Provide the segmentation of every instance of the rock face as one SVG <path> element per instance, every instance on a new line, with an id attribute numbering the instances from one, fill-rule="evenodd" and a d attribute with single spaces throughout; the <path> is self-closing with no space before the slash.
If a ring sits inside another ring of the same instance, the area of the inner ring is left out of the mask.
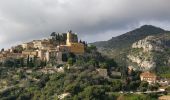
<path id="1" fill-rule="evenodd" d="M 160 66 L 164 66 L 169 65 L 169 60 L 170 60 L 168 56 L 170 55 L 170 51 L 169 53 L 170 47 L 170 34 L 166 33 L 167 34 L 163 34 L 151 36 L 147 36 L 147 37 L 132 44 L 132 47 L 130 52 L 128 56 L 127 55 L 128 60 L 128 64 L 136 70 L 143 70 L 141 71 L 151 70 L 155 68 L 156 67 Z"/>
<path id="2" fill-rule="evenodd" d="M 132 63 L 136 63 L 138 65 L 134 66 L 136 65 L 129 65 L 134 68 L 132 69 L 139 70 L 143 70 L 141 71 L 146 70 L 150 70 L 156 67 L 156 64 L 153 60 L 149 61 L 141 59 L 140 56 L 136 56 L 136 57 L 132 55 L 128 55 L 129 61 L 130 59 Z"/>
<path id="3" fill-rule="evenodd" d="M 144 52 L 155 51 L 163 51 L 163 48 L 161 46 L 163 45 L 161 41 L 160 39 L 159 41 L 159 37 L 157 40 L 154 36 L 147 36 L 149 37 L 144 38 L 146 39 L 140 40 L 139 41 L 132 44 L 132 48 L 142 48 Z"/>
<path id="4" fill-rule="evenodd" d="M 106 55 L 107 57 L 114 58 L 120 65 L 125 66 L 126 66 L 126 61 L 123 59 L 120 58 L 126 58 L 126 57 L 128 54 L 129 50 L 133 43 L 147 37 L 148 36 L 154 35 L 162 33 L 166 33 L 167 31 L 158 27 L 157 27 L 150 25 L 145 25 L 143 26 L 142 26 L 131 31 L 125 33 L 119 36 L 115 37 L 114 37 L 107 41 L 103 41 L 92 43 L 91 44 L 96 46 L 98 49 L 102 54 L 102 55 Z"/>

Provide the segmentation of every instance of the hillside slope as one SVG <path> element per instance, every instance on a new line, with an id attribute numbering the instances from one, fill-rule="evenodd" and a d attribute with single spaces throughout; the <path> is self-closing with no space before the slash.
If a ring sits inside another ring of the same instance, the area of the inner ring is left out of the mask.
<path id="1" fill-rule="evenodd" d="M 170 33 L 165 33 L 163 34 L 149 36 L 145 38 L 134 43 L 133 44 L 131 49 L 127 57 L 128 57 L 128 62 L 129 66 L 139 70 L 151 70 L 157 68 L 155 67 L 170 66 L 170 56 L 169 58 L 170 52 Z"/>
<path id="2" fill-rule="evenodd" d="M 126 33 L 116 37 L 114 37 L 111 39 L 107 41 L 104 41 L 92 43 L 94 45 L 100 48 L 100 47 L 107 48 L 124 48 L 130 46 L 131 44 L 132 43 L 138 40 L 145 38 L 147 36 L 160 33 L 165 33 L 165 30 L 162 29 L 151 25 L 143 25 L 145 26 L 141 26 L 141 27 Z"/>
<path id="3" fill-rule="evenodd" d="M 143 25 L 145 26 L 141 26 L 141 27 L 126 33 L 116 37 L 114 37 L 111 39 L 107 41 L 97 42 L 91 44 L 97 46 L 98 50 L 104 55 L 106 55 L 110 57 L 115 58 L 118 62 L 123 60 L 121 59 L 124 58 L 125 58 L 130 48 L 133 43 L 146 37 L 150 35 L 154 35 L 168 32 L 163 29 L 150 25 Z"/>

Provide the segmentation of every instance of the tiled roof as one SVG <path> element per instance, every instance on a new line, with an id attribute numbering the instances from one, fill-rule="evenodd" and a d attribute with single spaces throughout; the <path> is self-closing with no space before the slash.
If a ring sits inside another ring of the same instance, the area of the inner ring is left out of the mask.
<path id="1" fill-rule="evenodd" d="M 155 77 L 157 76 L 153 73 L 147 72 L 143 72 L 145 73 L 141 73 L 140 76 L 147 77 Z"/>

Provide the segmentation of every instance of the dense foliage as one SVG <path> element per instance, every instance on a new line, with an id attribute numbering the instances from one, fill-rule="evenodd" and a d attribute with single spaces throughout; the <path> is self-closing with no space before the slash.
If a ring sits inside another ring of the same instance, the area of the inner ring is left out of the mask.
<path id="1" fill-rule="evenodd" d="M 106 41 L 97 42 L 93 43 L 92 44 L 96 46 L 103 55 L 106 55 L 115 59 L 119 64 L 119 65 L 126 66 L 126 58 L 130 50 L 130 48 L 134 42 L 136 42 L 148 36 L 153 35 L 164 33 L 168 32 L 164 30 L 158 27 L 157 27 L 150 25 L 145 25 L 133 30 L 119 36 L 111 38 L 110 40 Z"/>
<path id="2" fill-rule="evenodd" d="M 97 50 L 95 46 L 90 46 L 86 48 L 86 54 L 82 56 L 77 56 L 71 53 L 66 56 L 67 64 L 61 65 L 56 65 L 64 68 L 64 72 L 48 73 L 43 73 L 40 67 L 36 65 L 37 61 L 34 61 L 37 59 L 31 59 L 33 60 L 27 59 L 26 61 L 27 67 L 21 67 L 25 65 L 15 65 L 16 61 L 10 59 L 6 61 L 5 66 L 7 67 L 0 67 L 0 96 L 1 100 L 57 100 L 64 94 L 69 94 L 64 98 L 67 100 L 111 100 L 125 98 L 128 100 L 141 100 L 145 99 L 156 98 L 156 96 L 145 95 L 129 94 L 129 91 L 145 91 L 149 89 L 155 90 L 156 86 L 151 87 L 146 83 L 140 81 L 139 76 L 140 72 L 131 71 L 129 74 L 127 69 L 118 65 L 114 59 L 108 58 L 101 55 Z M 104 69 L 108 72 L 107 76 L 100 75 L 97 69 Z M 120 77 L 111 77 L 112 71 L 123 73 Z M 121 94 L 120 91 L 125 92 L 125 94 Z M 47 65 L 43 61 L 42 64 Z M 69 64 L 69 68 L 67 67 Z M 128 93 L 126 96 L 126 92 Z M 53 67 L 48 67 L 51 68 Z"/>

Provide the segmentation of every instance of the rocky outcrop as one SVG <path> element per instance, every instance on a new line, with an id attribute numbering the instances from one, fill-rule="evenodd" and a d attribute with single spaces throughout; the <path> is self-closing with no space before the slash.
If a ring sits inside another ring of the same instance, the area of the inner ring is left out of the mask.
<path id="1" fill-rule="evenodd" d="M 168 34 L 160 34 L 162 35 L 149 36 L 132 44 L 132 47 L 130 52 L 128 56 L 127 55 L 128 61 L 129 66 L 130 66 L 137 70 L 143 70 L 141 71 L 151 70 L 155 68 L 156 67 L 165 65 L 169 64 L 170 60 L 168 56 L 170 54 L 169 49 L 170 51 L 170 35 Z"/>
<path id="2" fill-rule="evenodd" d="M 134 65 L 129 65 L 133 67 L 133 69 L 138 70 L 150 70 L 156 67 L 156 63 L 152 60 L 145 60 L 144 58 L 144 60 L 139 56 L 128 55 L 129 60 L 133 63 L 134 63 L 138 64 L 136 66 Z"/>
<path id="3" fill-rule="evenodd" d="M 149 37 L 144 38 L 146 39 L 140 40 L 139 41 L 132 44 L 132 48 L 142 48 L 144 52 L 155 51 L 163 51 L 164 48 L 162 48 L 162 43 L 159 39 L 157 42 L 157 39 L 153 36 L 147 36 Z"/>
<path id="4" fill-rule="evenodd" d="M 148 36 L 150 36 L 160 34 L 166 33 L 169 31 L 150 25 L 145 25 L 130 31 L 118 36 L 114 37 L 107 41 L 102 41 L 93 43 L 89 43 L 96 46 L 98 50 L 101 54 L 110 58 L 116 59 L 114 60 L 121 66 L 127 66 L 127 55 L 129 55 L 129 52 L 133 43 L 143 39 L 147 37 Z M 149 48 L 151 47 L 149 46 L 148 46 Z"/>

